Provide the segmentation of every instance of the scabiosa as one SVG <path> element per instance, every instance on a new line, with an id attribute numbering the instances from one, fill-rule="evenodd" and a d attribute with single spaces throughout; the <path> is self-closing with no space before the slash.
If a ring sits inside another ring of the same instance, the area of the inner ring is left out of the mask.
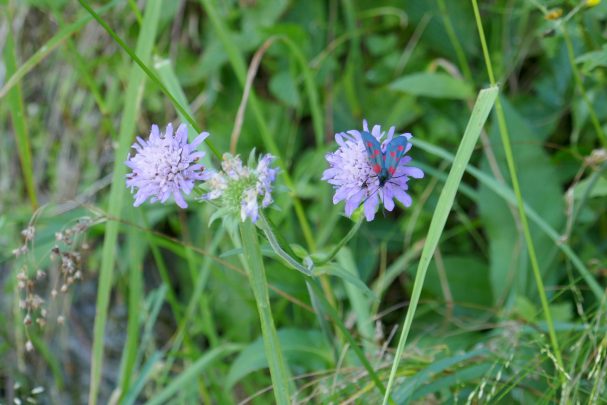
<path id="1" fill-rule="evenodd" d="M 136 152 L 134 156 L 129 155 L 125 163 L 133 171 L 126 176 L 126 184 L 135 194 L 134 206 L 138 206 L 148 199 L 153 203 L 158 201 L 164 204 L 172 195 L 178 207 L 187 208 L 187 204 L 182 194 L 189 195 L 193 189 L 196 180 L 205 180 L 208 176 L 203 166 L 197 162 L 204 156 L 204 152 L 195 149 L 210 135 L 205 131 L 199 135 L 189 144 L 188 139 L 188 131 L 186 125 L 181 124 L 173 135 L 173 125 L 169 123 L 164 134 L 160 133 L 158 126 L 153 125 L 148 141 L 138 137 L 132 147 Z"/>
<path id="2" fill-rule="evenodd" d="M 249 217 L 255 224 L 259 217 L 259 205 L 264 208 L 272 203 L 272 186 L 277 174 L 277 169 L 270 167 L 275 158 L 269 154 L 262 156 L 257 163 L 256 168 L 252 168 L 254 161 L 254 151 L 250 157 L 248 166 L 243 166 L 240 157 L 229 154 L 223 154 L 222 170 L 209 175 L 208 180 L 205 184 L 208 192 L 201 197 L 205 200 L 216 200 L 220 201 L 220 207 L 213 219 L 228 213 L 238 216 L 243 223 Z"/>
<path id="3" fill-rule="evenodd" d="M 345 133 L 337 133 L 335 137 L 336 141 L 339 146 L 337 151 L 325 155 L 330 167 L 324 171 L 322 178 L 334 187 L 335 191 L 333 201 L 334 205 L 345 199 L 345 212 L 348 217 L 362 204 L 367 221 L 373 220 L 376 212 L 381 201 L 386 210 L 390 211 L 394 209 L 394 198 L 407 207 L 411 205 L 412 199 L 407 193 L 409 177 L 416 178 L 421 178 L 425 175 L 422 170 L 408 165 L 413 159 L 409 156 L 403 156 L 400 160 L 396 169 L 392 176 L 381 187 L 379 177 L 373 169 L 369 156 L 364 146 L 360 131 L 356 130 L 350 130 Z M 395 128 L 391 127 L 387 133 L 381 131 L 381 127 L 377 124 L 369 131 L 367 121 L 363 120 L 363 129 L 377 139 L 381 145 L 382 153 L 386 153 L 386 146 L 394 137 Z M 413 137 L 409 132 L 397 136 L 404 136 L 408 140 Z M 409 151 L 413 144 L 407 143 L 405 154 Z"/>

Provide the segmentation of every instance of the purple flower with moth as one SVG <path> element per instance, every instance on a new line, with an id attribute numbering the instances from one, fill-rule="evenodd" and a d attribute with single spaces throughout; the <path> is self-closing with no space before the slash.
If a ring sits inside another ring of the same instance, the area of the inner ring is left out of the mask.
<path id="1" fill-rule="evenodd" d="M 391 127 L 387 133 L 381 131 L 381 126 L 375 125 L 370 131 L 366 120 L 363 120 L 363 131 L 353 130 L 336 134 L 335 138 L 339 147 L 335 152 L 327 153 L 326 158 L 330 167 L 324 171 L 322 179 L 332 185 L 335 190 L 333 201 L 334 205 L 345 200 L 345 212 L 348 217 L 362 204 L 367 221 L 373 220 L 381 202 L 387 211 L 392 211 L 395 205 L 394 198 L 407 207 L 412 204 L 412 199 L 407 192 L 409 178 L 423 178 L 424 174 L 422 170 L 408 165 L 413 159 L 405 154 L 411 149 L 412 145 L 409 141 L 413 136 L 409 133 L 394 136 L 395 128 Z"/>
<path id="2" fill-rule="evenodd" d="M 179 207 L 187 209 L 187 204 L 182 194 L 189 195 L 193 189 L 196 181 L 204 180 L 208 177 L 199 161 L 205 153 L 196 149 L 209 135 L 206 131 L 199 135 L 189 144 L 188 139 L 188 131 L 186 125 L 181 124 L 173 135 L 173 125 L 168 123 L 165 133 L 161 133 L 157 125 L 153 125 L 148 141 L 137 136 L 137 141 L 131 146 L 136 152 L 134 156 L 129 155 L 125 163 L 133 172 L 126 174 L 126 184 L 135 195 L 134 207 L 138 206 L 148 199 L 153 203 L 158 201 L 164 203 L 172 196 Z"/>

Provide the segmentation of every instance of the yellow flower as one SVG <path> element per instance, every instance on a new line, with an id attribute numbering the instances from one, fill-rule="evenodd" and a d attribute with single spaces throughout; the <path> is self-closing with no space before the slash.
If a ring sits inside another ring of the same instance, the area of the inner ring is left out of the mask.
<path id="1" fill-rule="evenodd" d="M 562 16 L 563 14 L 563 10 L 560 8 L 555 8 L 557 9 L 550 10 L 545 16 L 546 19 L 549 20 L 556 20 Z M 586 0 L 589 1 L 591 0 Z"/>
<path id="2" fill-rule="evenodd" d="M 596 6 L 600 4 L 601 0 L 586 0 L 586 6 L 588 7 L 592 7 Z"/>

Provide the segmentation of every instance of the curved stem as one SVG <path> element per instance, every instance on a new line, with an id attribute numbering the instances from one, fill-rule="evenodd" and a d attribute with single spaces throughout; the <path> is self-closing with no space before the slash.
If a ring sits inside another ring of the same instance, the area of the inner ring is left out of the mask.
<path id="1" fill-rule="evenodd" d="M 313 276 L 310 266 L 306 267 L 301 264 L 287 252 L 283 248 L 280 244 L 276 235 L 273 231 L 271 226 L 263 213 L 260 211 L 258 225 L 264 233 L 273 251 L 291 267 L 309 277 Z"/>
<path id="2" fill-rule="evenodd" d="M 343 246 L 345 246 L 352 238 L 356 233 L 360 227 L 363 221 L 362 216 L 352 227 L 348 233 L 333 249 L 330 254 L 329 254 L 324 258 L 320 260 L 314 262 L 314 266 L 321 266 L 329 262 L 336 256 Z"/>

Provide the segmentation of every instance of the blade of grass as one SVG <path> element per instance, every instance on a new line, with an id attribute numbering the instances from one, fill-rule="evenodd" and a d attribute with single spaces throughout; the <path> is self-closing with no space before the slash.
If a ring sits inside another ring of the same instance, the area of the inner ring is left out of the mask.
<path id="1" fill-rule="evenodd" d="M 402 354 L 418 304 L 426 273 L 440 239 L 464 172 L 482 129 L 495 102 L 499 89 L 495 86 L 480 92 L 474 107 L 463 137 L 458 149 L 445 185 L 439 197 L 430 225 L 417 270 L 411 298 L 389 377 L 386 393 L 384 397 L 383 404 L 387 403 L 391 391 Z"/>
<path id="2" fill-rule="evenodd" d="M 139 345 L 141 312 L 141 304 L 144 291 L 143 282 L 143 260 L 144 244 L 142 239 L 138 238 L 139 232 L 134 228 L 130 228 L 128 234 L 128 260 L 129 264 L 128 277 L 128 309 L 127 336 L 121 362 L 120 383 L 120 392 L 125 393 L 129 390 L 131 380 L 134 370 L 136 361 L 137 349 Z"/>
<path id="3" fill-rule="evenodd" d="M 274 394 L 277 404 L 290 404 L 290 383 L 288 370 L 283 356 L 270 307 L 269 296 L 264 267 L 255 225 L 248 220 L 240 224 L 240 229 L 242 244 L 247 271 L 258 309 L 266 355 L 270 370 Z"/>
<path id="4" fill-rule="evenodd" d="M 116 221 L 107 222 L 102 254 L 93 337 L 89 399 L 89 405 L 93 405 L 97 403 L 103 359 L 104 337 L 114 267 L 116 255 L 116 243 L 120 224 Z M 121 217 L 124 196 L 126 189 L 124 182 L 126 167 L 123 162 L 127 155 L 135 128 L 139 106 L 143 95 L 144 73 L 138 68 L 136 64 L 132 64 L 129 74 L 129 79 L 124 101 L 124 113 L 121 120 L 118 143 L 114 161 L 112 185 L 110 191 L 108 213 L 111 217 Z M 153 49 L 162 4 L 161 0 L 147 3 L 141 32 L 138 37 L 136 51 L 142 60 L 149 60 Z M 81 4 L 91 12 L 90 7 L 81 0 Z"/>
<path id="5" fill-rule="evenodd" d="M 170 93 L 174 95 L 177 101 L 184 106 L 184 109 L 187 115 L 181 112 L 178 112 L 180 119 L 184 122 L 189 121 L 188 116 L 192 118 L 193 114 L 189 105 L 184 91 L 179 82 L 172 65 L 170 59 L 164 59 L 153 64 L 157 73 L 162 82 Z M 192 141 L 196 137 L 199 131 L 190 124 L 188 124 L 188 135 Z M 201 163 L 206 167 L 212 167 L 212 163 L 208 153 L 201 159 Z M 208 151 L 208 145 L 205 144 L 201 146 Z"/>
<path id="6" fill-rule="evenodd" d="M 515 195 L 520 219 L 536 285 L 549 330 L 550 341 L 556 358 L 558 371 L 561 382 L 565 379 L 564 367 L 551 313 L 542 278 L 537 257 L 526 214 L 524 204 L 512 151 L 505 115 L 499 97 L 496 101 L 496 113 L 501 140 L 503 145 L 510 177 Z M 484 57 L 487 71 L 491 84 L 495 86 L 496 82 L 480 16 L 478 5 L 476 0 L 471 0 Z"/>
<path id="7" fill-rule="evenodd" d="M 129 405 L 134 404 L 139 394 L 143 389 L 145 385 L 150 378 L 159 362 L 161 361 L 162 357 L 162 353 L 157 351 L 152 354 L 141 369 L 138 377 L 128 391 L 120 403 L 123 405 Z"/>
<path id="8" fill-rule="evenodd" d="M 379 378 L 376 372 L 366 356 L 359 346 L 357 342 L 341 319 L 341 317 L 335 309 L 322 294 L 323 291 L 317 279 L 311 279 L 308 283 L 309 288 L 313 290 L 314 294 L 326 313 L 335 324 L 336 327 L 346 339 L 363 366 L 379 392 L 383 395 L 388 395 L 386 389 L 386 388 Z M 389 400 L 392 405 L 394 403 L 391 398 Z"/>
<path id="9" fill-rule="evenodd" d="M 225 344 L 220 347 L 211 350 L 206 353 L 174 379 L 171 383 L 153 397 L 150 401 L 146 402 L 146 405 L 154 405 L 167 403 L 175 394 L 184 390 L 190 385 L 192 384 L 199 374 L 215 361 L 223 357 L 227 356 L 240 349 L 240 346 L 231 344 Z"/>
<path id="10" fill-rule="evenodd" d="M 19 159 L 26 190 L 32 207 L 32 211 L 35 211 L 38 205 L 33 170 L 30 142 L 27 126 L 21 87 L 17 80 L 14 87 L 8 91 L 8 96 L 7 100 L 9 107 L 17 148 L 17 152 Z M 8 29 L 4 54 L 4 58 L 7 76 L 12 78 L 16 77 L 17 67 L 17 57 L 15 49 L 15 42 L 12 25 L 12 6 L 6 6 L 6 16 Z"/>
<path id="11" fill-rule="evenodd" d="M 450 17 L 444 0 L 437 0 L 441 16 L 443 20 L 445 30 L 456 54 L 460 68 L 467 82 L 471 83 L 473 82 L 472 75 L 466 56 L 460 41 L 458 39 Z"/>
<path id="12" fill-rule="evenodd" d="M 102 116 L 107 116 L 109 112 L 106 102 L 101 94 L 100 88 L 88 70 L 85 58 L 78 50 L 76 45 L 69 35 L 66 39 L 67 54 L 73 61 L 73 65 L 82 81 L 92 95 Z M 65 26 L 64 18 L 62 13 L 56 9 L 53 9 L 53 16 L 60 26 Z M 104 120 L 104 124 L 108 122 L 108 120 Z M 88 15 L 89 20 L 92 18 Z M 111 126 L 106 127 L 111 129 Z"/>
<path id="13" fill-rule="evenodd" d="M 362 340 L 363 346 L 367 355 L 371 355 L 375 351 L 374 338 L 375 331 L 371 312 L 372 304 L 372 300 L 369 295 L 365 295 L 361 290 L 350 283 L 344 282 L 344 287 L 350 303 L 352 310 L 356 316 L 356 324 L 358 332 Z M 337 254 L 337 260 L 344 269 L 358 277 L 358 270 L 355 259 L 350 249 L 344 248 Z"/>

